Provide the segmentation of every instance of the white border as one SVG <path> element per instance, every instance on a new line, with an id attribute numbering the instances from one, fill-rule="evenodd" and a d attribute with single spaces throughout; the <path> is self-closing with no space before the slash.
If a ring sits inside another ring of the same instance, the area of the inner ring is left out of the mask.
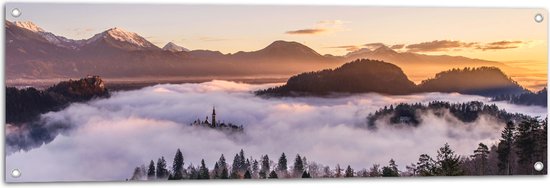
<path id="1" fill-rule="evenodd" d="M 497 177 L 460 177 L 456 178 L 448 177 L 424 178 L 420 177 L 414 178 L 378 179 L 374 178 L 356 179 L 320 179 L 310 180 L 246 181 L 197 181 L 175 182 L 137 182 L 77 183 L 53 183 L 11 184 L 1 183 L 0 187 L 8 186 L 27 187 L 33 187 L 37 186 L 46 187 L 119 187 L 123 186 L 144 187 L 215 187 L 231 188 L 236 187 L 240 188 L 245 187 L 312 187 L 326 188 L 345 187 L 408 187 L 459 187 L 463 188 L 478 187 L 502 187 L 533 188 L 544 187 L 550 185 L 550 176 L 544 176 L 531 177 L 523 176 L 508 177 L 499 176 Z M 4 15 L 5 2 L 43 2 L 88 3 L 158 3 L 168 4 L 172 3 L 185 4 L 241 4 L 276 5 L 350 5 L 416 7 L 481 7 L 504 8 L 544 8 L 548 10 L 550 6 L 549 0 L 433 0 L 354 0 L 255 0 L 161 0 L 157 1 L 137 0 L 56 0 L 51 1 L 37 0 L 29 0 L 25 1 L 13 0 L 8 1 L 0 0 L 3 4 L 2 15 Z M 5 99 L 4 82 L 0 82 L 0 122 L 4 123 L 4 113 Z M 0 29 L 0 47 L 1 45 L 0 56 L 4 64 L 4 30 Z M 0 66 L 0 79 L 4 79 L 4 66 Z M 4 183 L 4 162 L 2 160 L 1 175 Z M 0 139 L 0 145 L 4 146 L 3 139 Z M 0 129 L 1 134 L 4 135 L 4 129 Z"/>

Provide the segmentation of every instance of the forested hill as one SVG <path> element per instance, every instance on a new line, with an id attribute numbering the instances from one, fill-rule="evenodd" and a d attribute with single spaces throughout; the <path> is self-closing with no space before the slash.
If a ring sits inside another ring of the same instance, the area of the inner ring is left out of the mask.
<path id="1" fill-rule="evenodd" d="M 436 74 L 435 78 L 428 79 L 423 81 L 418 86 L 420 91 L 425 92 L 456 92 L 464 94 L 469 94 L 487 96 L 510 95 L 514 95 L 526 92 L 527 90 L 522 87 L 516 82 L 503 73 L 501 70 L 495 67 L 488 67 L 470 68 L 469 67 L 462 69 L 453 69 Z"/>
<path id="2" fill-rule="evenodd" d="M 285 85 L 255 92 L 258 95 L 283 96 L 292 95 L 326 95 L 334 92 L 351 93 L 355 93 L 372 92 L 388 94 L 406 94 L 410 93 L 414 90 L 415 84 L 409 80 L 400 68 L 392 64 L 377 60 L 359 59 L 345 64 L 340 67 L 333 70 L 329 69 L 320 71 L 303 73 L 290 78 Z"/>
<path id="3" fill-rule="evenodd" d="M 522 114 L 514 113 L 510 113 L 498 108 L 495 104 L 488 105 L 478 101 L 474 101 L 463 103 L 452 103 L 440 101 L 434 101 L 427 104 L 416 103 L 412 104 L 402 103 L 395 105 L 386 106 L 367 116 L 367 126 L 370 128 L 376 128 L 376 123 L 380 121 L 386 121 L 382 123 L 393 125 L 391 124 L 397 124 L 417 126 L 423 121 L 421 114 L 430 113 L 436 116 L 441 117 L 446 116 L 447 112 L 452 116 L 463 122 L 467 123 L 476 121 L 480 116 L 485 115 L 492 117 L 504 123 L 511 121 L 517 122 L 534 118 Z"/>
<path id="4" fill-rule="evenodd" d="M 475 68 L 453 69 L 439 73 L 433 78 L 421 82 L 421 84 L 417 85 L 410 81 L 400 68 L 392 64 L 376 60 L 362 59 L 358 59 L 333 70 L 329 69 L 320 71 L 303 73 L 290 78 L 285 85 L 258 91 L 256 91 L 256 95 L 269 96 L 296 96 L 319 95 L 327 95 L 333 93 L 360 93 L 373 92 L 385 94 L 409 94 L 425 92 L 447 92 L 445 93 L 457 92 L 463 94 L 469 94 L 493 97 L 503 95 L 513 95 L 523 93 L 528 91 L 506 75 L 499 69 L 495 67 L 483 67 Z"/>
<path id="5" fill-rule="evenodd" d="M 513 104 L 530 105 L 535 105 L 540 106 L 547 107 L 547 89 L 546 87 L 536 93 L 528 92 L 517 95 L 501 95 L 493 98 L 494 101 L 505 101 L 509 102 Z"/>
<path id="6" fill-rule="evenodd" d="M 46 112 L 59 110 L 65 107 L 72 102 L 81 102 L 90 100 L 96 97 L 106 97 L 110 96 L 108 89 L 105 88 L 103 80 L 100 77 L 93 76 L 75 80 L 63 81 L 45 90 L 38 90 L 32 87 L 23 89 L 19 89 L 12 87 L 6 87 L 6 123 L 17 125 L 18 124 L 30 121 L 36 118 L 41 114 Z"/>

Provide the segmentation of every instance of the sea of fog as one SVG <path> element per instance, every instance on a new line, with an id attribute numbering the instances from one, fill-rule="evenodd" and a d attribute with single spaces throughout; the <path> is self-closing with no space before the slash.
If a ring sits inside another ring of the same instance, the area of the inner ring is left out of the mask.
<path id="1" fill-rule="evenodd" d="M 374 164 L 386 165 L 392 157 L 403 171 L 406 165 L 417 161 L 420 154 L 427 153 L 434 157 L 437 149 L 447 142 L 459 154 L 470 155 L 480 142 L 491 145 L 497 142 L 503 125 L 483 116 L 473 123 L 464 123 L 449 117 L 440 118 L 429 114 L 423 115 L 424 123 L 416 128 L 398 128 L 382 125 L 375 131 L 359 128 L 365 125 L 367 115 L 384 106 L 404 102 L 427 102 L 435 100 L 462 102 L 475 100 L 490 103 L 488 98 L 469 95 L 434 93 L 400 96 L 388 96 L 376 94 L 361 94 L 350 96 L 331 98 L 311 97 L 266 99 L 254 96 L 252 91 L 277 85 L 273 84 L 254 85 L 224 81 L 213 81 L 197 84 L 158 85 L 132 91 L 116 92 L 111 98 L 96 100 L 86 103 L 76 103 L 61 111 L 44 114 L 42 118 L 51 123 L 62 123 L 70 125 L 70 129 L 63 131 L 52 142 L 26 152 L 22 151 L 6 154 L 6 175 L 13 169 L 20 169 L 23 175 L 17 179 L 7 176 L 7 181 L 67 181 L 122 180 L 130 178 L 135 167 L 164 156 L 170 168 L 176 149 L 181 148 L 185 159 L 185 167 L 191 163 L 197 165 L 203 158 L 210 169 L 223 152 L 229 162 L 240 149 L 244 149 L 247 158 L 251 156 L 257 159 L 266 153 L 274 162 L 285 151 L 291 165 L 297 153 L 312 161 L 333 167 L 337 164 L 344 166 L 350 165 L 355 169 L 369 168 Z M 245 126 L 245 134 L 237 137 L 230 136 L 214 129 L 206 129 L 188 126 L 195 120 L 209 117 L 215 105 L 218 120 Z M 496 102 L 498 106 L 508 111 L 546 117 L 547 108 L 522 106 Z"/>

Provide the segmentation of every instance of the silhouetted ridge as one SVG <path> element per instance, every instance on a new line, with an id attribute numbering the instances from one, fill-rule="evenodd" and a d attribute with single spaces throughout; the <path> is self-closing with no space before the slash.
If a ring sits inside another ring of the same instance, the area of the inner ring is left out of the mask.
<path id="1" fill-rule="evenodd" d="M 502 72 L 499 68 L 493 67 L 488 67 L 470 68 L 468 67 L 463 69 L 456 69 L 440 72 L 433 78 L 422 81 L 422 83 L 418 85 L 419 91 L 426 92 L 456 92 L 464 94 L 469 94 L 487 96 L 493 96 L 514 94 L 519 94 L 527 91 L 517 83 Z"/>
<path id="2" fill-rule="evenodd" d="M 320 71 L 299 74 L 290 78 L 285 85 L 255 92 L 257 95 L 272 96 L 296 96 L 319 95 L 326 95 L 332 93 L 360 93 L 373 92 L 385 94 L 409 94 L 425 92 L 439 92 L 448 93 L 455 92 L 463 94 L 468 94 L 486 96 L 516 95 L 528 91 L 522 87 L 516 82 L 504 74 L 499 68 L 493 67 L 486 67 L 457 69 L 453 69 L 437 73 L 435 77 L 424 81 L 417 86 L 411 81 L 407 77 L 400 68 L 395 65 L 381 61 L 365 59 L 358 59 L 335 69 L 328 69 Z"/>
<path id="3" fill-rule="evenodd" d="M 373 92 L 389 94 L 406 94 L 412 92 L 415 86 L 413 82 L 409 80 L 400 68 L 392 64 L 376 60 L 361 59 L 345 64 L 335 70 L 330 69 L 314 72 L 303 73 L 290 78 L 285 85 L 255 92 L 259 95 L 272 95 L 276 96 L 295 95 L 326 95 L 333 92 L 346 93 L 352 93 Z"/>

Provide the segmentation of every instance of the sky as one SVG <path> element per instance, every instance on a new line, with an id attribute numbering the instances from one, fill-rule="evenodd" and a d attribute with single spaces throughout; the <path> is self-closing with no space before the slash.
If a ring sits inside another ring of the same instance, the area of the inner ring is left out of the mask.
<path id="1" fill-rule="evenodd" d="M 6 19 L 12 21 L 32 21 L 47 31 L 73 39 L 85 39 L 110 28 L 117 27 L 137 33 L 160 47 L 170 41 L 190 49 L 207 49 L 230 53 L 259 50 L 276 40 L 297 41 L 310 47 L 322 54 L 342 55 L 373 43 L 381 43 L 396 47 L 396 51 L 406 51 L 436 55 L 456 55 L 504 62 L 521 66 L 535 67 L 546 70 L 547 54 L 547 20 L 540 23 L 534 22 L 534 16 L 539 13 L 547 18 L 547 12 L 542 9 L 500 9 L 478 8 L 407 8 L 385 7 L 336 6 L 232 5 L 213 5 L 127 4 L 33 4 L 7 3 Z M 23 14 L 17 18 L 12 17 L 8 12 L 17 6 Z"/>

